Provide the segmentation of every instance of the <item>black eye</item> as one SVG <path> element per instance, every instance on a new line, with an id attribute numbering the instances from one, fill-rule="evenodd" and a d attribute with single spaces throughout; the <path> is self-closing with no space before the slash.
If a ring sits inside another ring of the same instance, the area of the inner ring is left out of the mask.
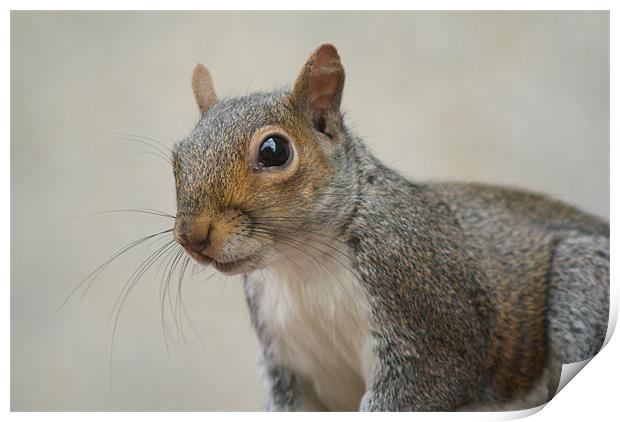
<path id="1" fill-rule="evenodd" d="M 261 167 L 274 167 L 281 166 L 287 163 L 292 153 L 289 142 L 284 138 L 276 135 L 272 135 L 263 140 L 259 147 L 258 162 Z"/>

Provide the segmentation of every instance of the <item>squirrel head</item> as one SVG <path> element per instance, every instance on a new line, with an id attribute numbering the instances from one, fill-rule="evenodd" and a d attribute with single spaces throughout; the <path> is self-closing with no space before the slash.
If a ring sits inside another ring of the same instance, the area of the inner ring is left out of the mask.
<path id="1" fill-rule="evenodd" d="M 204 264 L 211 264 L 224 273 L 245 273 L 261 268 L 287 256 L 285 250 L 299 250 L 333 220 L 332 210 L 343 190 L 335 188 L 337 175 L 341 172 L 346 137 L 340 106 L 344 83 L 344 71 L 336 47 L 324 43 L 313 52 L 299 73 L 292 89 L 218 100 L 209 71 L 200 63 L 193 71 L 192 85 L 201 118 L 194 130 L 173 148 L 173 161 L 177 200 L 177 215 L 174 231 L 175 238 L 194 259 Z"/>

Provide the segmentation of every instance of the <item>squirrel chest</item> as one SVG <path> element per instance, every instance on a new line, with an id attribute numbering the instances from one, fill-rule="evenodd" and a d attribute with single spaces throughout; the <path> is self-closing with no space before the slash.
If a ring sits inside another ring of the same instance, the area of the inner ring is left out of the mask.
<path id="1" fill-rule="evenodd" d="M 308 410 L 357 410 L 362 396 L 371 385 L 374 361 L 370 339 L 369 308 L 365 294 L 351 270 L 345 251 L 341 254 L 333 252 L 315 256 L 296 255 L 261 272 L 254 280 L 263 284 L 258 303 L 258 314 L 271 341 L 274 357 L 283 366 L 295 371 L 303 379 L 298 379 L 300 386 L 308 391 L 307 401 L 301 405 Z"/>

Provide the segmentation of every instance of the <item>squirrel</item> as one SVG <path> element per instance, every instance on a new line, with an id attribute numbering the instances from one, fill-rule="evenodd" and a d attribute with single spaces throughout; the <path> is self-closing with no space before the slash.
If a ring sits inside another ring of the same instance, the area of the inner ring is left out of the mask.
<path id="1" fill-rule="evenodd" d="M 381 163 L 346 123 L 340 108 L 346 74 L 335 46 L 323 43 L 312 53 L 290 88 L 218 100 L 209 71 L 200 63 L 193 70 L 192 88 L 201 116 L 193 131 L 174 146 L 172 155 L 177 207 L 173 238 L 200 264 L 211 265 L 224 274 L 242 274 L 251 320 L 261 346 L 261 368 L 268 391 L 267 410 L 403 411 L 502 410 L 530 408 L 548 402 L 557 390 L 562 364 L 584 360 L 596 354 L 604 345 L 609 311 L 609 223 L 540 194 L 487 185 L 458 183 L 420 183 L 411 181 Z"/>

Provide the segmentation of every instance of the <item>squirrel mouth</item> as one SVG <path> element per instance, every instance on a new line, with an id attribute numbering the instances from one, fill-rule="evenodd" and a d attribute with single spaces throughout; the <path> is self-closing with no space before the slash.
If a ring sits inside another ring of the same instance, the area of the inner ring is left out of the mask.
<path id="1" fill-rule="evenodd" d="M 199 263 L 204 265 L 208 265 L 213 262 L 212 258 L 208 257 L 208 256 L 196 251 L 192 250 L 188 248 L 184 247 L 184 248 L 189 256 L 190 255 L 193 259 Z"/>
<path id="2" fill-rule="evenodd" d="M 221 262 L 214 259 L 204 254 L 197 251 L 185 248 L 187 253 L 197 262 L 203 265 L 207 265 L 211 264 L 220 272 L 231 275 L 244 273 L 252 271 L 259 263 L 255 257 L 250 256 L 236 260 Z"/>
<path id="3" fill-rule="evenodd" d="M 213 266 L 219 271 L 226 274 L 239 274 L 247 272 L 250 270 L 250 267 L 256 267 L 256 261 L 252 256 L 248 257 L 237 260 L 225 262 L 212 261 Z"/>

